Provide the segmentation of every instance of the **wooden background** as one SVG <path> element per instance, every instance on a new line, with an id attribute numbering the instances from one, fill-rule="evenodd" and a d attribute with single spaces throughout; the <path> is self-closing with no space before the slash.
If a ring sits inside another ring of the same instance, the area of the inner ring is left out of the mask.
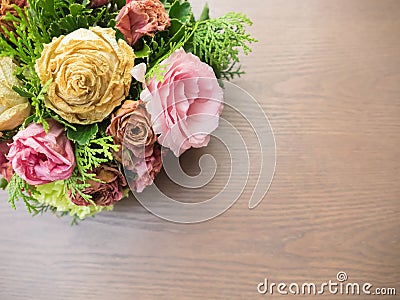
<path id="1" fill-rule="evenodd" d="M 50 215 L 31 219 L 21 206 L 16 212 L 7 206 L 5 193 L 1 193 L 0 214 L 0 299 L 247 299 L 268 298 L 257 293 L 257 284 L 266 277 L 275 282 L 318 282 L 334 280 L 338 271 L 346 271 L 351 282 L 371 282 L 376 287 L 395 287 L 400 294 L 400 161 L 399 157 L 400 139 L 400 1 L 394 0 L 305 0 L 301 1 L 255 0 L 238 1 L 208 0 L 214 17 L 229 11 L 244 11 L 255 23 L 251 31 L 259 40 L 252 55 L 243 59 L 248 74 L 235 82 L 248 91 L 261 103 L 270 120 L 275 133 L 277 146 L 277 169 L 270 191 L 257 209 L 247 210 L 248 190 L 226 214 L 211 221 L 194 225 L 180 225 L 164 221 L 150 214 L 133 199 L 117 206 L 114 212 L 102 214 L 75 227 L 70 227 L 68 218 L 59 220 Z M 300 296 L 301 299 L 336 299 L 340 296 L 325 295 L 321 296 Z M 204 2 L 194 0 L 195 12 L 199 12 Z M 389 296 L 370 296 L 369 299 L 397 299 Z M 365 296 L 353 296 L 352 299 L 365 299 Z"/>

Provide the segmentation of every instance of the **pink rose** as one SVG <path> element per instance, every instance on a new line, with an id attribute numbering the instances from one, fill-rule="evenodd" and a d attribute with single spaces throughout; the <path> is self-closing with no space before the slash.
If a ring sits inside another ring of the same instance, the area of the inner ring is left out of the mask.
<path id="1" fill-rule="evenodd" d="M 223 92 L 211 67 L 201 61 L 197 56 L 180 49 L 174 53 L 160 64 L 166 68 L 163 82 L 158 81 L 155 76 L 147 83 L 147 87 L 141 95 L 141 99 L 147 102 L 147 110 L 152 115 L 153 129 L 156 134 L 161 134 L 158 138 L 158 142 L 165 147 L 170 148 L 177 157 L 191 147 L 198 148 L 207 146 L 210 139 L 210 133 L 218 127 L 219 120 L 223 107 Z"/>
<path id="2" fill-rule="evenodd" d="M 132 46 L 143 36 L 146 35 L 153 36 L 158 31 L 164 30 L 170 26 L 170 20 L 167 12 L 162 4 L 159 0 L 133 0 L 127 1 L 126 5 L 122 9 L 116 18 L 117 22 L 116 26 L 124 36 L 128 44 Z"/>
<path id="3" fill-rule="evenodd" d="M 156 175 L 161 171 L 162 167 L 162 154 L 165 154 L 159 147 L 154 147 L 153 154 L 145 158 L 139 158 L 132 156 L 129 159 L 127 151 L 123 154 L 124 166 L 127 171 L 131 171 L 136 174 L 133 181 L 129 186 L 140 193 L 148 186 L 152 184 Z M 130 176 L 127 176 L 128 180 L 130 180 Z"/>
<path id="4" fill-rule="evenodd" d="M 66 136 L 64 127 L 51 118 L 47 120 L 50 128 L 48 133 L 45 132 L 42 125 L 32 123 L 25 129 L 17 133 L 13 138 L 14 142 L 10 146 L 8 158 L 12 164 L 14 171 L 27 182 L 32 185 L 39 185 L 44 184 L 58 180 L 64 180 L 70 177 L 75 166 L 75 161 L 74 152 L 71 143 Z"/>
<path id="5" fill-rule="evenodd" d="M 7 143 L 8 142 L 1 142 L 0 145 L 0 173 L 3 177 L 5 179 L 9 182 L 10 182 L 11 178 L 12 177 L 14 172 L 12 168 L 11 164 L 7 158 L 6 157 L 9 151 L 9 147 Z"/>

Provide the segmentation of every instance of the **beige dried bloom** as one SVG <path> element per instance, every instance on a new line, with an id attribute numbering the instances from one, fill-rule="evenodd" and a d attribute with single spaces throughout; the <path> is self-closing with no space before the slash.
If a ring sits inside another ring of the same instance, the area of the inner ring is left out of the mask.
<path id="1" fill-rule="evenodd" d="M 22 97 L 12 89 L 13 85 L 20 87 L 21 83 L 14 75 L 17 67 L 9 57 L 0 57 L 0 131 L 11 130 L 22 124 L 26 118 L 30 115 L 31 108 L 27 98 Z"/>
<path id="2" fill-rule="evenodd" d="M 128 94 L 130 88 L 131 78 L 130 71 L 134 64 L 134 54 L 132 48 L 123 40 L 116 41 L 114 29 L 94 27 L 89 29 L 79 29 L 65 36 L 60 36 L 45 46 L 41 56 L 36 63 L 36 68 L 42 84 L 52 80 L 45 101 L 45 105 L 57 113 L 66 120 L 72 123 L 85 124 L 90 124 L 102 121 L 123 101 Z"/>

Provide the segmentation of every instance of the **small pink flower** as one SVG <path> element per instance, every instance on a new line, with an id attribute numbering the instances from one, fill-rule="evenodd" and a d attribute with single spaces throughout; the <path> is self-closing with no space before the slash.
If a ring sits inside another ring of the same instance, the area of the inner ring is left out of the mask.
<path id="1" fill-rule="evenodd" d="M 211 67 L 201 61 L 197 56 L 180 49 L 174 53 L 160 64 L 165 68 L 164 81 L 160 82 L 155 76 L 147 83 L 147 87 L 141 95 L 141 99 L 147 103 L 147 110 L 152 115 L 153 129 L 156 134 L 161 134 L 158 138 L 158 142 L 165 147 L 170 148 L 177 157 L 191 147 L 198 148 L 203 147 L 208 145 L 210 138 L 210 133 L 214 131 L 218 126 L 223 107 L 223 92 Z"/>
<path id="2" fill-rule="evenodd" d="M 162 153 L 161 149 L 155 147 L 152 155 L 145 158 L 141 158 L 133 157 L 132 163 L 128 163 L 130 164 L 125 166 L 128 170 L 137 174 L 134 181 L 130 186 L 140 193 L 148 186 L 152 184 L 156 175 L 161 171 L 162 167 Z"/>
<path id="3" fill-rule="evenodd" d="M 116 26 L 124 36 L 128 44 L 133 45 L 144 35 L 153 36 L 158 31 L 164 30 L 170 26 L 170 20 L 167 12 L 162 4 L 159 0 L 133 0 L 127 1 L 126 5 L 122 9 L 116 18 L 117 22 Z"/>
<path id="4" fill-rule="evenodd" d="M 64 180 L 70 177 L 75 166 L 75 159 L 73 149 L 71 143 L 66 136 L 64 127 L 51 118 L 47 120 L 50 128 L 48 133 L 45 132 L 42 125 L 32 123 L 25 129 L 17 133 L 13 138 L 14 142 L 10 146 L 10 150 L 7 157 L 10 161 L 15 172 L 28 183 L 32 185 L 39 185 L 44 184 L 58 180 Z"/>
<path id="5" fill-rule="evenodd" d="M 9 151 L 9 147 L 7 143 L 8 142 L 1 142 L 0 145 L 0 173 L 3 177 L 5 179 L 9 182 L 10 182 L 12 175 L 13 177 L 14 172 L 12 168 L 12 166 L 8 159 L 6 157 Z"/>

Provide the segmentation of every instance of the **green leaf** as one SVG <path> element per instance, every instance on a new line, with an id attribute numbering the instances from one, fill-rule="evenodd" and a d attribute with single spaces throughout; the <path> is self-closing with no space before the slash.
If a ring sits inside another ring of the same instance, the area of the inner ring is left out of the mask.
<path id="1" fill-rule="evenodd" d="M 199 21 L 204 21 L 210 19 L 209 11 L 209 7 L 207 1 L 204 7 L 200 16 Z"/>
<path id="2" fill-rule="evenodd" d="M 180 20 L 176 19 L 171 19 L 171 24 L 169 28 L 169 36 L 174 36 L 177 32 L 181 30 L 184 25 Z"/>
<path id="3" fill-rule="evenodd" d="M 118 9 L 121 9 L 126 3 L 126 1 L 124 0 L 116 0 L 116 2 Z"/>
<path id="4" fill-rule="evenodd" d="M 172 5 L 169 10 L 169 15 L 171 19 L 177 19 L 183 22 L 187 22 L 191 17 L 192 15 L 191 10 L 191 6 L 189 2 L 181 2 L 180 0 L 176 0 Z"/>
<path id="5" fill-rule="evenodd" d="M 1 142 L 5 141 L 8 142 L 19 132 L 19 128 L 17 128 L 12 130 L 6 131 L 2 131 L 2 137 L 1 135 L 0 140 Z"/>
<path id="6" fill-rule="evenodd" d="M 108 23 L 107 22 L 107 27 L 110 28 L 114 28 L 115 27 L 117 22 L 116 21 L 115 19 L 110 19 Z"/>
<path id="7" fill-rule="evenodd" d="M 71 32 L 75 30 L 76 29 L 75 22 L 75 18 L 71 15 L 67 15 L 67 16 L 59 20 L 59 24 L 61 28 L 62 28 L 67 32 Z"/>
<path id="8" fill-rule="evenodd" d="M 59 116 L 60 115 L 55 114 L 50 116 L 52 117 L 50 118 L 52 118 L 58 122 L 59 123 L 65 126 L 66 129 L 69 130 L 76 131 L 77 129 L 76 130 L 76 125 L 73 125 L 68 122 Z"/>
<path id="9" fill-rule="evenodd" d="M 8 183 L 6 179 L 5 178 L 1 178 L 0 181 L 0 187 L 3 191 L 4 190 L 7 188 Z"/>
<path id="10" fill-rule="evenodd" d="M 40 1 L 43 6 L 43 10 L 46 11 L 47 11 L 51 14 L 55 15 L 56 14 L 55 11 L 54 0 L 43 0 L 45 1 Z"/>
<path id="11" fill-rule="evenodd" d="M 136 59 L 137 58 L 143 58 L 148 57 L 151 53 L 152 52 L 149 46 L 145 43 L 144 44 L 143 49 L 135 52 Z"/>
<path id="12" fill-rule="evenodd" d="M 41 123 L 45 132 L 48 133 L 48 132 L 50 128 L 48 123 L 46 119 L 41 119 L 37 120 L 37 123 Z"/>
<path id="13" fill-rule="evenodd" d="M 93 124 L 91 125 L 76 125 L 76 131 L 73 130 L 69 128 L 67 130 L 67 136 L 70 140 L 74 141 L 80 145 L 83 146 L 87 144 L 90 140 L 94 138 L 98 131 L 98 126 L 97 124 Z"/>
<path id="14" fill-rule="evenodd" d="M 35 118 L 35 115 L 30 115 L 32 116 L 27 117 L 23 123 L 22 126 L 22 128 L 26 128 L 29 124 L 33 122 Z"/>
<path id="15" fill-rule="evenodd" d="M 85 8 L 84 6 L 78 3 L 74 3 L 69 6 L 69 9 L 72 16 L 77 17 Z"/>
<path id="16" fill-rule="evenodd" d="M 175 43 L 183 39 L 187 28 L 186 27 L 182 22 L 176 19 L 172 19 L 171 22 L 170 33 L 172 37 L 171 38 L 169 41 L 170 45 L 171 44 Z"/>
<path id="17" fill-rule="evenodd" d="M 17 86 L 13 86 L 12 89 L 16 92 L 22 97 L 27 98 L 31 98 L 35 96 L 35 95 L 29 92 L 24 90 Z"/>
<path id="18" fill-rule="evenodd" d="M 160 1 L 163 5 L 165 8 L 169 8 L 175 1 L 176 0 L 160 0 Z"/>
<path id="19" fill-rule="evenodd" d="M 61 28 L 59 24 L 57 23 L 52 23 L 49 27 L 49 31 L 52 36 L 60 36 L 61 34 Z"/>
<path id="20" fill-rule="evenodd" d="M 116 30 L 116 38 L 117 40 L 121 39 L 124 40 L 124 35 L 120 32 L 122 31 Z"/>
<path id="21" fill-rule="evenodd" d="M 78 16 L 77 21 L 78 25 L 77 23 L 77 28 L 89 28 L 89 24 L 88 19 L 82 16 Z"/>

